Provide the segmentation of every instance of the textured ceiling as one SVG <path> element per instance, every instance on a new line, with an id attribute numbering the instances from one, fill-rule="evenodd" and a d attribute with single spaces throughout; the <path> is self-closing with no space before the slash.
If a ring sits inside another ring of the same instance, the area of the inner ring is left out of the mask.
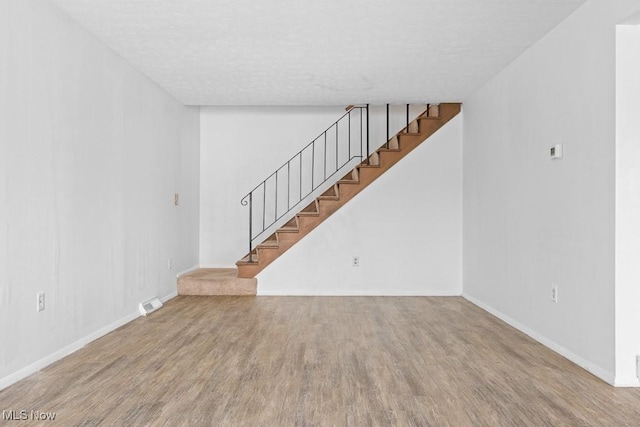
<path id="1" fill-rule="evenodd" d="M 343 105 L 368 102 L 373 104 L 417 102 L 460 101 L 469 95 L 577 8 L 583 0 L 269 0 L 52 0 L 82 25 L 183 103 L 193 105 Z"/>

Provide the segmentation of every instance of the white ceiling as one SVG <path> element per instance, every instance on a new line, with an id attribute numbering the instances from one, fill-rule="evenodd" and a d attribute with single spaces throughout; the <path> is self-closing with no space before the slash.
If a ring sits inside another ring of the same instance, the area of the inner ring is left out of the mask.
<path id="1" fill-rule="evenodd" d="M 182 102 L 191 105 L 334 105 L 453 101 L 463 100 L 576 9 L 585 0 L 204 0 L 52 0 L 82 25 Z"/>

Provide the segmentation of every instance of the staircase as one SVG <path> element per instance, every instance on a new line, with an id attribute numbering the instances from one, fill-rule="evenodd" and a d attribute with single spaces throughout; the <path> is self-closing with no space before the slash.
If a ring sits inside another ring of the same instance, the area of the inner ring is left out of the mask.
<path id="1" fill-rule="evenodd" d="M 238 268 L 199 269 L 179 277 L 177 286 L 179 295 L 257 295 L 256 275 L 305 236 L 459 113 L 462 105 L 453 102 L 430 106 L 414 120 L 409 120 L 409 105 L 406 112 L 406 126 L 389 139 L 389 108 L 387 104 L 387 142 L 376 150 L 369 151 L 369 107 L 349 106 L 345 115 L 309 144 L 255 188 L 242 200 L 242 204 L 249 207 L 249 253 L 236 264 Z M 278 177 L 281 183 L 286 176 L 287 183 L 286 202 L 283 209 L 278 210 Z M 299 196 L 291 197 L 291 170 L 299 167 L 299 186 L 293 188 Z M 312 159 L 311 168 L 307 166 L 306 179 L 310 179 L 310 185 L 304 185 L 302 175 L 305 156 Z M 276 200 L 267 215 L 267 189 L 270 184 Z M 335 157 L 327 156 L 333 149 L 331 141 L 327 151 L 327 135 L 335 132 Z M 313 156 L 317 153 L 322 156 L 320 165 L 324 166 L 324 170 L 313 169 Z M 252 214 L 253 202 L 257 202 L 258 215 Z M 288 217 L 300 205 L 305 206 L 292 216 Z M 339 142 L 346 139 L 348 146 L 339 146 Z M 327 168 L 327 164 L 334 162 L 336 167 Z M 359 132 L 352 132 L 352 128 L 359 128 Z M 254 248 L 254 241 L 261 241 Z M 340 150 L 344 151 L 344 159 L 340 154 Z M 341 122 L 347 126 L 345 139 L 345 129 Z M 349 167 L 348 173 L 340 178 Z M 314 182 L 316 174 L 319 179 Z"/>
<path id="2" fill-rule="evenodd" d="M 237 278 L 253 278 L 261 271 L 364 189 L 459 113 L 461 109 L 461 103 L 443 103 L 438 106 L 434 105 L 411 122 L 379 148 L 370 154 L 345 175 L 307 205 L 254 248 L 236 264 L 238 268 Z M 326 151 L 326 131 L 325 133 L 325 153 Z M 250 213 L 250 229 L 252 219 Z"/>

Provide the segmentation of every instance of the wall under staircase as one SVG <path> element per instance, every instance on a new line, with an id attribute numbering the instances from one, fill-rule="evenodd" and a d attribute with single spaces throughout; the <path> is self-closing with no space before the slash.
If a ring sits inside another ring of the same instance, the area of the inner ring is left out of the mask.
<path id="1" fill-rule="evenodd" d="M 461 116 L 458 116 L 330 218 L 317 229 L 272 264 L 259 277 L 259 294 L 313 294 L 452 295 L 461 293 L 460 265 L 461 261 L 461 147 L 462 141 Z M 230 267 L 246 250 L 246 208 L 240 205 L 237 196 L 244 193 L 308 141 L 310 136 L 321 131 L 344 112 L 342 107 L 319 107 L 297 108 L 275 107 L 202 108 L 201 119 L 201 260 L 201 266 L 216 267 Z M 361 268 L 350 267 L 352 255 L 360 256 Z M 256 139 L 260 137 L 263 142 L 254 150 Z M 309 264 L 307 256 L 318 261 Z M 281 137 L 283 126 L 289 131 Z"/>

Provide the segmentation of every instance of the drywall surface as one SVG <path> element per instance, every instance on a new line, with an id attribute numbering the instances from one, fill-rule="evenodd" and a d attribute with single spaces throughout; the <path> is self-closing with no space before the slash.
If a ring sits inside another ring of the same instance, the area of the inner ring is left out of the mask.
<path id="1" fill-rule="evenodd" d="M 199 237 L 200 191 L 200 107 L 182 107 L 181 132 L 178 143 L 180 148 L 180 162 L 179 177 L 175 184 L 175 191 L 179 196 L 179 203 L 177 207 L 178 222 L 177 233 L 173 235 L 173 239 L 181 245 L 171 255 L 177 258 L 177 264 L 170 269 L 175 273 L 199 266 Z M 176 282 L 171 283 L 177 286 Z"/>
<path id="2" fill-rule="evenodd" d="M 460 295 L 462 291 L 461 263 L 462 259 L 462 168 L 462 118 L 460 114 L 407 156 L 269 266 L 258 275 L 258 294 L 263 295 Z M 351 266 L 354 255 L 359 258 L 359 267 Z"/>
<path id="3" fill-rule="evenodd" d="M 640 25 L 620 25 L 616 31 L 616 248 L 616 294 L 615 298 L 616 320 L 616 385 L 639 386 L 636 368 L 636 356 L 640 354 L 640 264 L 638 260 L 640 253 L 640 120 L 640 59 Z"/>
<path id="4" fill-rule="evenodd" d="M 637 8 L 639 2 L 628 0 L 590 0 L 465 101 L 464 146 L 464 252 L 463 259 L 464 295 L 521 325 L 543 341 L 608 382 L 614 383 L 615 361 L 614 344 L 615 198 L 615 25 Z M 558 143 L 564 143 L 564 159 L 549 159 L 549 148 Z M 558 302 L 551 301 L 551 288 L 558 286 Z"/>
<path id="5" fill-rule="evenodd" d="M 175 273 L 197 264 L 199 108 L 185 108 L 45 0 L 0 2 L 0 342 L 0 388 L 72 349 L 75 344 L 96 336 L 136 314 L 138 302 L 157 295 L 163 297 L 175 293 Z M 45 292 L 45 311 L 36 312 L 36 293 Z M 182 204 L 174 207 L 173 200 L 175 192 L 183 192 Z"/>

